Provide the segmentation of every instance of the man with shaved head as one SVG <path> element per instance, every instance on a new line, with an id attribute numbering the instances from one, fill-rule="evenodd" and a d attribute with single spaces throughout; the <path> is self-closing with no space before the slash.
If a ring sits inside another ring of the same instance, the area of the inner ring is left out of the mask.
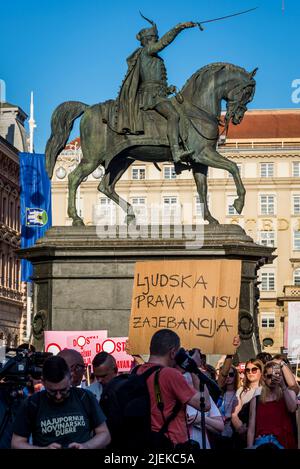
<path id="1" fill-rule="evenodd" d="M 100 400 L 103 388 L 118 374 L 118 370 L 115 358 L 111 355 L 103 351 L 97 354 L 96 354 L 92 362 L 95 378 L 95 382 L 87 388 L 93 393 L 99 402 Z"/>
<path id="2" fill-rule="evenodd" d="M 58 356 L 63 357 L 66 362 L 70 370 L 71 376 L 71 386 L 79 386 L 83 378 L 85 367 L 84 361 L 82 355 L 77 351 L 73 349 L 66 349 L 66 348 L 58 353 Z"/>

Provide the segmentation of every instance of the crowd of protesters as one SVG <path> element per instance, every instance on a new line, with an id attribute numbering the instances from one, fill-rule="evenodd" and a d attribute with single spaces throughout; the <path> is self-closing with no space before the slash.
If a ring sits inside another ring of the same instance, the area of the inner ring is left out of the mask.
<path id="1" fill-rule="evenodd" d="M 185 451 L 204 448 L 221 449 L 293 449 L 298 447 L 297 407 L 300 387 L 285 356 L 262 353 L 248 359 L 243 367 L 233 365 L 233 355 L 228 355 L 215 368 L 206 363 L 206 356 L 198 349 L 184 352 L 195 368 L 189 369 L 179 361 L 180 339 L 176 333 L 165 328 L 154 334 L 151 341 L 149 360 L 145 363 L 140 356 L 134 356 L 134 366 L 129 376 L 144 377 L 148 394 L 149 404 L 149 423 L 151 427 L 147 442 L 152 450 L 159 449 Z M 117 398 L 128 379 L 128 374 L 119 373 L 114 357 L 106 352 L 100 352 L 93 358 L 92 383 L 89 378 L 89 386 L 83 385 L 86 368 L 81 354 L 74 350 L 66 349 L 45 360 L 41 382 L 32 382 L 23 388 L 25 398 L 16 415 L 12 430 L 11 447 L 17 449 L 50 448 L 99 449 L 104 448 L 134 450 L 146 449 L 142 427 L 147 423 L 144 417 L 131 428 L 128 419 L 125 428 L 121 421 L 122 410 Z M 137 410 L 141 404 L 141 398 L 133 404 Z M 234 340 L 234 346 L 238 347 L 240 342 L 238 336 Z"/>

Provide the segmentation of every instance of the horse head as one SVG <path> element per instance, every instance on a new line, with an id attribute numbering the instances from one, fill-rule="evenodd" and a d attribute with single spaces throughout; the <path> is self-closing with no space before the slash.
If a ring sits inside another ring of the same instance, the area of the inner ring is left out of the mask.
<path id="1" fill-rule="evenodd" d="M 181 93 L 185 100 L 197 105 L 200 108 L 216 117 L 220 117 L 222 100 L 227 101 L 227 111 L 225 119 L 227 124 L 231 120 L 235 125 L 240 123 L 247 109 L 247 105 L 254 97 L 256 83 L 253 77 L 258 69 L 255 69 L 249 73 L 244 68 L 228 63 L 221 63 L 213 63 L 205 66 L 192 75 L 183 88 Z"/>
<path id="2" fill-rule="evenodd" d="M 227 111 L 225 117 L 225 121 L 227 125 L 231 121 L 235 125 L 240 124 L 242 120 L 247 109 L 247 104 L 252 101 L 255 91 L 256 82 L 253 78 L 257 70 L 257 68 L 250 73 L 240 67 L 236 67 L 238 70 L 237 77 L 229 82 L 231 86 L 228 91 L 226 96 L 223 97 L 227 103 Z"/>

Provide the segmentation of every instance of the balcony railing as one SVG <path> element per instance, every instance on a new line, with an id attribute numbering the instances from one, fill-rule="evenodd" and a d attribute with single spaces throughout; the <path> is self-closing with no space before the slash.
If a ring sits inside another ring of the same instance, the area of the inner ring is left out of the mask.
<path id="1" fill-rule="evenodd" d="M 289 297 L 299 297 L 300 299 L 300 285 L 287 285 L 289 286 L 284 286 L 283 290 L 284 294 L 284 296 Z"/>

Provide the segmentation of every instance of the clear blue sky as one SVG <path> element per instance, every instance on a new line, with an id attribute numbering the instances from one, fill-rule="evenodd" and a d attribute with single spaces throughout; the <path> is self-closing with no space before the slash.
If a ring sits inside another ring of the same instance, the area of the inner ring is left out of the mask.
<path id="1" fill-rule="evenodd" d="M 223 21 L 207 24 L 203 33 L 198 28 L 186 30 L 162 53 L 168 70 L 169 83 L 181 87 L 193 72 L 208 63 L 218 61 L 230 62 L 250 70 L 258 66 L 256 94 L 250 108 L 296 108 L 300 105 L 292 102 L 292 81 L 300 77 L 300 52 L 299 45 L 300 5 L 298 0 L 130 0 L 115 0 L 110 2 L 99 0 L 15 0 L 11 2 L 1 2 L 1 52 L 0 79 L 6 80 L 6 101 L 20 105 L 28 114 L 29 110 L 30 90 L 35 92 L 35 115 L 37 126 L 35 133 L 35 151 L 43 152 L 49 135 L 51 114 L 58 104 L 67 100 L 78 100 L 91 104 L 116 97 L 121 82 L 126 71 L 126 58 L 139 45 L 135 37 L 136 33 L 148 24 L 139 16 L 139 11 L 156 22 L 161 35 L 179 22 L 203 20 L 258 6 L 258 10 L 242 16 Z M 78 126 L 71 136 L 78 134 Z"/>

